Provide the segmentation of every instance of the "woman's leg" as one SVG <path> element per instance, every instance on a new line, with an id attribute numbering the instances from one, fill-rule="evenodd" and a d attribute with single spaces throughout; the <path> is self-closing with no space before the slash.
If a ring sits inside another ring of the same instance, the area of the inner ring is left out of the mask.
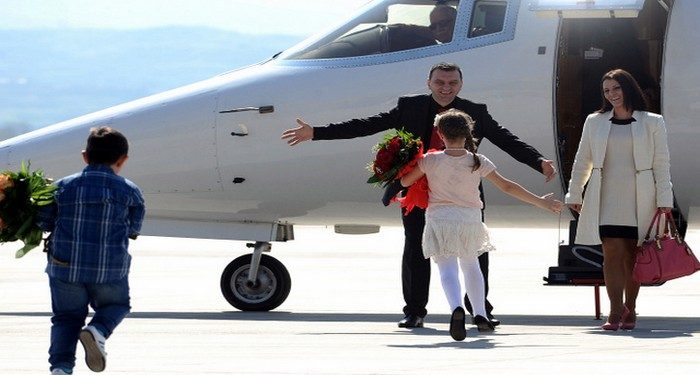
<path id="1" fill-rule="evenodd" d="M 625 305 L 630 312 L 629 318 L 627 320 L 628 322 L 632 322 L 636 321 L 635 313 L 637 296 L 638 296 L 641 284 L 634 279 L 633 274 L 633 270 L 636 258 L 636 240 L 624 239 L 625 255 L 624 263 L 626 283 L 625 286 Z"/>
<path id="2" fill-rule="evenodd" d="M 481 315 L 479 316 L 487 317 L 485 306 L 485 287 L 483 275 L 480 268 L 478 258 L 476 257 L 468 258 L 460 257 L 459 261 L 464 277 L 465 287 L 469 300 L 472 301 L 472 305 L 474 316 Z"/>
<path id="3" fill-rule="evenodd" d="M 434 258 L 439 270 L 442 285 L 451 311 L 454 311 L 457 307 L 461 307 L 462 299 L 461 287 L 460 287 L 458 270 L 459 270 L 457 258 L 453 256 L 448 257 L 436 257 Z"/>
<path id="4" fill-rule="evenodd" d="M 626 263 L 628 258 L 627 243 L 629 240 L 622 238 L 613 238 L 605 237 L 601 239 L 604 257 L 603 271 L 606 289 L 610 303 L 610 313 L 608 319 L 608 323 L 618 323 L 623 312 L 623 295 L 627 280 Z"/>

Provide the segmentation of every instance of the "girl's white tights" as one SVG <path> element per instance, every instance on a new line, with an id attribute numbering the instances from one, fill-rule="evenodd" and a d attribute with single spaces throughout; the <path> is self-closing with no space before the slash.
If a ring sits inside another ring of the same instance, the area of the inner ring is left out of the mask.
<path id="1" fill-rule="evenodd" d="M 463 305 L 463 296 L 460 285 L 459 278 L 459 266 L 462 270 L 465 284 L 465 288 L 473 309 L 474 314 L 486 317 L 485 304 L 485 291 L 483 275 L 480 269 L 477 257 L 469 258 L 451 256 L 449 257 L 438 257 L 434 258 L 438 266 L 440 274 L 442 286 L 450 306 L 451 311 Z"/>

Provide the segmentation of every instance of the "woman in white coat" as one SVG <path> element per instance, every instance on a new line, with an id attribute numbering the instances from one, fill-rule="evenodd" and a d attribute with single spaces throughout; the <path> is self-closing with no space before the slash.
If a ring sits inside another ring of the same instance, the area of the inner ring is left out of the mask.
<path id="1" fill-rule="evenodd" d="M 636 323 L 636 299 L 641 285 L 632 276 L 636 247 L 640 244 L 657 207 L 670 213 L 673 201 L 666 131 L 663 117 L 646 111 L 647 103 L 637 82 L 627 71 L 616 69 L 605 74 L 601 80 L 602 108 L 587 117 L 573 166 L 569 188 L 565 201 L 571 209 L 580 213 L 576 236 L 576 243 L 590 245 L 602 244 L 604 256 L 603 274 L 610 303 L 610 312 L 607 322 L 601 327 L 606 330 L 633 329 Z M 583 192 L 587 182 L 585 198 Z"/>

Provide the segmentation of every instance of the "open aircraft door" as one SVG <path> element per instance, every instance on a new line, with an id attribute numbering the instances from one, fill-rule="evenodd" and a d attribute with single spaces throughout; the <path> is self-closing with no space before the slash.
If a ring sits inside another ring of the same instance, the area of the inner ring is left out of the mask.
<path id="1" fill-rule="evenodd" d="M 672 4 L 668 29 L 664 47 L 663 72 L 661 84 L 663 95 L 662 111 L 667 127 L 671 166 L 671 173 L 674 183 L 673 189 L 679 207 L 699 207 L 700 203 L 697 184 L 693 183 L 680 183 L 680 178 L 685 176 L 682 171 L 698 171 L 697 158 L 681 151 L 697 149 L 697 144 L 693 140 L 693 135 L 698 133 L 700 113 L 700 103 L 692 98 L 698 98 L 700 77 L 700 50 L 697 45 L 700 38 L 700 28 L 698 24 L 700 17 L 700 7 L 695 5 L 696 1 L 676 0 Z M 689 212 L 682 213 L 688 217 L 696 215 Z"/>
<path id="2" fill-rule="evenodd" d="M 655 0 L 627 0 L 583 1 L 542 0 L 530 2 L 530 9 L 545 17 L 559 17 L 559 22 L 555 68 L 553 116 L 557 138 L 557 157 L 562 178 L 563 190 L 567 191 L 573 161 L 577 150 L 586 116 L 600 108 L 603 100 L 599 88 L 600 80 L 603 74 L 613 69 L 620 68 L 627 70 L 638 80 L 649 100 L 652 112 L 660 112 L 660 86 L 663 51 L 669 12 L 665 3 Z M 602 269 L 603 258 L 601 247 L 574 244 L 576 220 L 569 223 L 569 244 L 559 246 L 558 267 L 550 267 L 549 274 L 545 279 L 549 284 L 566 285 L 596 285 L 596 291 L 603 282 Z M 600 315 L 599 304 L 596 304 L 596 316 Z"/>

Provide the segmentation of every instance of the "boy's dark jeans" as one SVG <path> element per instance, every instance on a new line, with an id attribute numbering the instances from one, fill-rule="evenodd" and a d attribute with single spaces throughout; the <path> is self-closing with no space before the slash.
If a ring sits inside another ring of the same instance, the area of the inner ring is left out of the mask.
<path id="1" fill-rule="evenodd" d="M 89 324 L 94 326 L 108 338 L 116 327 L 130 311 L 130 303 L 128 277 L 112 282 L 100 284 L 84 283 L 72 283 L 49 277 L 49 281 L 53 312 L 51 334 L 51 344 L 49 350 L 50 369 L 59 368 L 72 369 L 75 365 L 76 348 L 81 328 L 85 325 L 85 321 L 88 313 L 88 305 L 92 307 L 95 313 Z"/>

